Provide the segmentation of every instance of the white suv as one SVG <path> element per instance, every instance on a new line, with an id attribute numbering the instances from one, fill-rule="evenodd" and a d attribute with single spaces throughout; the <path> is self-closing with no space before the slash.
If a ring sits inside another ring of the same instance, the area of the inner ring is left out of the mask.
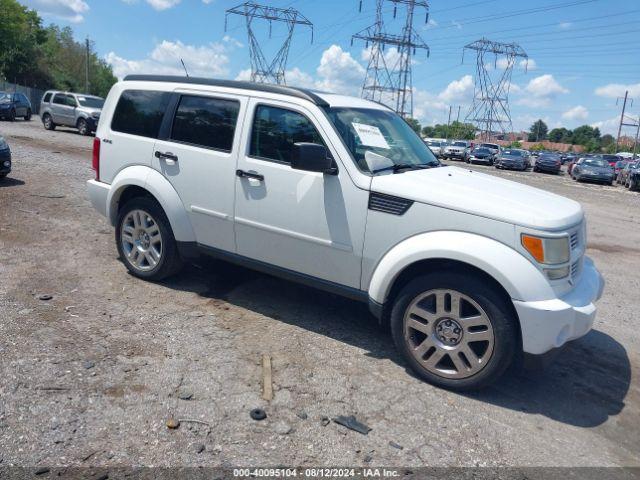
<path id="1" fill-rule="evenodd" d="M 114 86 L 106 100 L 94 143 L 93 165 L 97 178 L 87 183 L 92 204 L 114 224 L 117 248 L 126 267 L 138 277 L 155 281 L 177 272 L 183 261 L 204 253 L 366 302 L 379 321 L 390 323 L 394 341 L 410 366 L 424 379 L 439 386 L 460 390 L 482 387 L 497 379 L 515 360 L 547 354 L 590 331 L 596 312 L 595 301 L 602 295 L 603 279 L 585 253 L 585 222 L 582 207 L 574 201 L 516 183 L 464 169 L 442 166 L 418 135 L 400 117 L 382 105 L 357 98 L 272 85 L 163 76 L 131 76 Z"/>

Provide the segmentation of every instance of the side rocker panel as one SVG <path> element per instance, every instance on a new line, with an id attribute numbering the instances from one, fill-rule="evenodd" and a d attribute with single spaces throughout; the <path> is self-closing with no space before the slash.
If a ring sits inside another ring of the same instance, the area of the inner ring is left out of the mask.
<path id="1" fill-rule="evenodd" d="M 537 301 L 555 298 L 555 294 L 541 272 L 525 258 L 516 251 L 497 241 L 478 235 L 453 231 L 441 231 L 420 234 L 405 240 L 394 247 L 378 262 L 368 287 L 369 297 L 376 303 L 383 305 L 395 280 L 402 271 L 411 264 L 428 259 L 447 259 L 460 261 L 474 266 L 491 276 L 503 286 L 512 299 L 524 301 Z"/>
<path id="2" fill-rule="evenodd" d="M 107 200 L 108 209 L 107 215 L 112 225 L 116 222 L 119 198 L 126 188 L 133 185 L 143 188 L 151 193 L 160 204 L 165 212 L 171 225 L 176 241 L 181 242 L 195 242 L 196 238 L 186 210 L 179 196 L 171 184 L 157 171 L 145 166 L 132 166 L 121 170 L 113 180 Z"/>

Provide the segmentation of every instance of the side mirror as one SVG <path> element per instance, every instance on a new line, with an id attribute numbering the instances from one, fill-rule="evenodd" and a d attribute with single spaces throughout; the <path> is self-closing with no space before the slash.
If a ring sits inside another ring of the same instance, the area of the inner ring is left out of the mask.
<path id="1" fill-rule="evenodd" d="M 338 170 L 334 165 L 333 159 L 329 157 L 328 152 L 325 146 L 319 144 L 300 142 L 294 144 L 293 155 L 291 166 L 293 169 L 313 172 L 318 172 L 331 175 L 336 175 Z"/>

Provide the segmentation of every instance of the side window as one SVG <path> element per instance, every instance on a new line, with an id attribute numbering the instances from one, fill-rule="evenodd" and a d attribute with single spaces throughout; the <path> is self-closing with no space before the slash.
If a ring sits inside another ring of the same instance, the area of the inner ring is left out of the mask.
<path id="1" fill-rule="evenodd" d="M 73 95 L 67 95 L 66 98 L 66 105 L 72 107 L 77 107 L 78 105 L 76 99 Z"/>
<path id="2" fill-rule="evenodd" d="M 44 104 L 45 103 L 49 103 L 51 99 L 52 93 L 46 93 L 43 99 Z"/>
<path id="3" fill-rule="evenodd" d="M 232 100 L 182 95 L 178 106 L 173 123 L 171 139 L 181 142 L 229 152 L 232 150 L 234 136 L 240 105 L 238 101 Z"/>
<path id="4" fill-rule="evenodd" d="M 290 163 L 292 157 L 294 144 L 300 142 L 324 144 L 323 140 L 310 120 L 302 114 L 289 110 L 272 106 L 260 105 L 256 108 L 252 129 L 249 155 L 284 163 Z"/>
<path id="5" fill-rule="evenodd" d="M 115 131 L 129 134 L 152 138 L 157 138 L 164 114 L 172 93 L 156 91 L 126 90 L 122 93 L 115 110 L 111 125 L 111 129 Z"/>
<path id="6" fill-rule="evenodd" d="M 62 94 L 56 94 L 53 99 L 53 103 L 56 104 L 62 105 L 66 105 L 66 95 Z"/>

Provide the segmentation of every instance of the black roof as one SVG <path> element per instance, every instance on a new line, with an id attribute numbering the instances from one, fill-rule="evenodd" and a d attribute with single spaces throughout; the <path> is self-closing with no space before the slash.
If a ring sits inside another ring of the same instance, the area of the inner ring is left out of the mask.
<path id="1" fill-rule="evenodd" d="M 272 84 L 266 84 L 244 81 L 223 80 L 193 77 L 162 75 L 129 75 L 124 78 L 124 81 L 138 81 L 161 82 L 183 83 L 190 84 L 222 87 L 258 91 L 286 95 L 307 100 L 319 106 L 330 106 L 327 102 L 311 91 L 304 89 Z"/>

